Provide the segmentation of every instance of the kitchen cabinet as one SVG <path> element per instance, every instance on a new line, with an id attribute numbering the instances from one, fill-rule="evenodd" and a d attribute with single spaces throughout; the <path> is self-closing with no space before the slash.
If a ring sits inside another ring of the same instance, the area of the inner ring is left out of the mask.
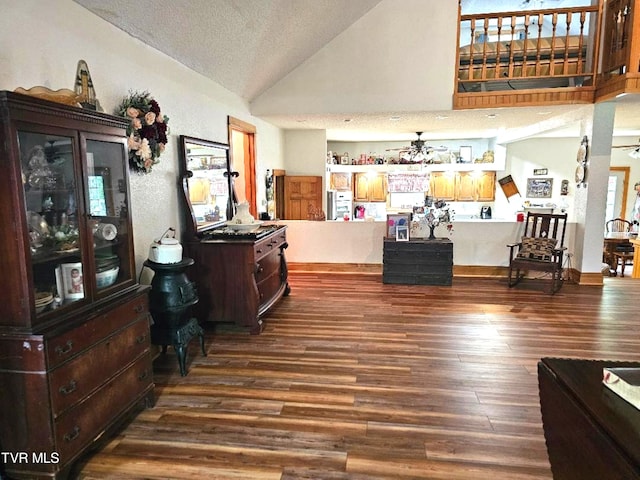
<path id="1" fill-rule="evenodd" d="M 435 199 L 452 201 L 455 200 L 455 173 L 451 172 L 431 172 L 430 181 L 430 195 Z"/>
<path id="2" fill-rule="evenodd" d="M 0 308 L 0 411 L 7 413 L 0 425 L 0 444 L 4 452 L 32 452 L 50 457 L 54 451 L 59 455 L 58 462 L 22 462 L 5 459 L 4 471 L 10 478 L 64 478 L 74 463 L 103 433 L 114 430 L 136 409 L 153 404 L 153 390 L 147 288 L 137 284 L 130 204 L 126 119 L 8 92 L 0 92 L 0 202 L 0 224 L 6 228 L 0 229 L 0 290 L 4 293 Z"/>
<path id="3" fill-rule="evenodd" d="M 263 225 L 257 231 L 248 233 L 230 233 L 224 229 L 210 231 L 200 240 L 190 241 L 185 244 L 187 254 L 195 260 L 193 278 L 198 287 L 199 301 L 194 307 L 200 320 L 221 323 L 234 323 L 239 326 L 248 328 L 251 333 L 256 334 L 262 332 L 263 322 L 261 317 L 284 296 L 289 294 L 287 265 L 284 252 L 288 245 L 286 237 L 286 225 Z"/>
<path id="4" fill-rule="evenodd" d="M 430 195 L 434 198 L 452 201 L 493 201 L 495 198 L 495 172 L 491 171 L 462 171 L 458 172 L 432 172 L 430 182 Z"/>
<path id="5" fill-rule="evenodd" d="M 455 201 L 473 201 L 477 198 L 476 189 L 475 172 L 457 172 L 455 178 Z"/>
<path id="6" fill-rule="evenodd" d="M 352 182 L 353 174 L 345 172 L 332 172 L 330 175 L 330 189 L 340 191 L 352 191 Z"/>
<path id="7" fill-rule="evenodd" d="M 476 179 L 476 193 L 477 195 L 476 200 L 486 202 L 495 200 L 496 182 L 496 171 L 485 171 L 479 172 L 480 174 Z"/>
<path id="8" fill-rule="evenodd" d="M 378 173 L 373 175 L 369 173 L 356 173 L 355 176 L 354 197 L 354 201 L 359 202 L 386 202 L 387 198 L 387 194 L 386 175 Z"/>
<path id="9" fill-rule="evenodd" d="M 456 172 L 455 183 L 455 201 L 491 201 L 495 200 L 495 172 L 491 171 L 484 172 Z"/>

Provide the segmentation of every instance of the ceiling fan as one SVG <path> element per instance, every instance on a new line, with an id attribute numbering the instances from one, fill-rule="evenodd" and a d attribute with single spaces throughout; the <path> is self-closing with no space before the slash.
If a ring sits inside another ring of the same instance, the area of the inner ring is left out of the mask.
<path id="1" fill-rule="evenodd" d="M 629 152 L 629 156 L 635 159 L 639 159 L 640 157 L 640 138 L 638 144 L 626 145 L 616 145 L 611 147 L 614 148 L 621 148 L 627 150 L 632 150 Z"/>
<path id="2" fill-rule="evenodd" d="M 415 163 L 425 162 L 429 163 L 433 161 L 437 152 L 448 152 L 448 147 L 440 146 L 442 147 L 435 147 L 427 146 L 425 141 L 421 139 L 422 132 L 416 132 L 418 139 L 411 141 L 411 146 L 388 149 L 385 151 L 399 151 L 402 159 Z"/>

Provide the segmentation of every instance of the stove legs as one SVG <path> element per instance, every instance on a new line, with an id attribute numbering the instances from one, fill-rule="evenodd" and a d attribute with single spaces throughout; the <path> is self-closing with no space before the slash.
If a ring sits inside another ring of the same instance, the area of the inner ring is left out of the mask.
<path id="1" fill-rule="evenodd" d="M 151 327 L 151 339 L 153 344 L 162 345 L 162 352 L 166 353 L 169 343 L 173 346 L 178 359 L 181 376 L 186 376 L 187 372 L 186 367 L 186 356 L 189 343 L 194 336 L 198 336 L 203 357 L 206 353 L 204 338 L 204 330 L 200 326 L 196 318 L 191 318 L 184 324 L 175 328 L 163 329 Z"/>

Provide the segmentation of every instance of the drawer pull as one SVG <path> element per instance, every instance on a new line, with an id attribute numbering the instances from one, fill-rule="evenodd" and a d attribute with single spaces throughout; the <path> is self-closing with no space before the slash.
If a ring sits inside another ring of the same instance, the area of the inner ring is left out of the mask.
<path id="1" fill-rule="evenodd" d="M 136 343 L 138 344 L 140 344 L 144 343 L 147 337 L 146 335 L 141 335 L 136 338 Z"/>
<path id="2" fill-rule="evenodd" d="M 262 253 L 262 249 L 258 249 L 255 251 L 259 254 L 261 254 Z"/>
<path id="3" fill-rule="evenodd" d="M 67 386 L 61 386 L 59 389 L 59 393 L 64 394 L 62 395 L 67 395 L 73 392 L 77 389 L 77 385 L 75 381 L 76 380 L 71 380 Z"/>
<path id="4" fill-rule="evenodd" d="M 135 306 L 134 310 L 136 313 L 140 313 L 144 311 L 144 306 L 143 304 L 139 304 Z"/>
<path id="5" fill-rule="evenodd" d="M 68 353 L 72 350 L 73 346 L 72 340 L 68 340 L 64 346 L 58 346 L 55 348 L 55 352 L 59 355 L 63 355 Z"/>
<path id="6" fill-rule="evenodd" d="M 79 426 L 75 426 L 72 431 L 72 432 L 65 434 L 63 438 L 66 442 L 70 442 L 74 440 L 78 437 L 80 432 L 80 428 Z"/>
<path id="7" fill-rule="evenodd" d="M 138 380 L 141 381 L 145 380 L 148 377 L 149 373 L 147 369 L 146 369 L 138 376 Z"/>

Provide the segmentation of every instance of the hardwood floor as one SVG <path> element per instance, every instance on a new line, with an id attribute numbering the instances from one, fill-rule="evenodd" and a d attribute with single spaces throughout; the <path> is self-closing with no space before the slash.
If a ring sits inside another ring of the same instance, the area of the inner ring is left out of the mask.
<path id="1" fill-rule="evenodd" d="M 181 378 L 173 349 L 154 362 L 157 404 L 144 412 L 80 466 L 78 479 L 205 479 L 298 480 L 447 479 L 536 480 L 551 479 L 540 416 L 536 365 L 541 356 L 640 361 L 640 281 L 624 278 L 606 278 L 604 287 L 583 287 L 567 284 L 553 297 L 529 281 L 511 290 L 502 279 L 455 278 L 451 287 L 382 285 L 380 275 L 318 274 L 291 273 L 291 293 L 267 317 L 264 332 L 256 337 L 226 325 L 207 332 L 207 358 L 199 354 L 197 340 L 189 345 L 189 375 Z"/>

